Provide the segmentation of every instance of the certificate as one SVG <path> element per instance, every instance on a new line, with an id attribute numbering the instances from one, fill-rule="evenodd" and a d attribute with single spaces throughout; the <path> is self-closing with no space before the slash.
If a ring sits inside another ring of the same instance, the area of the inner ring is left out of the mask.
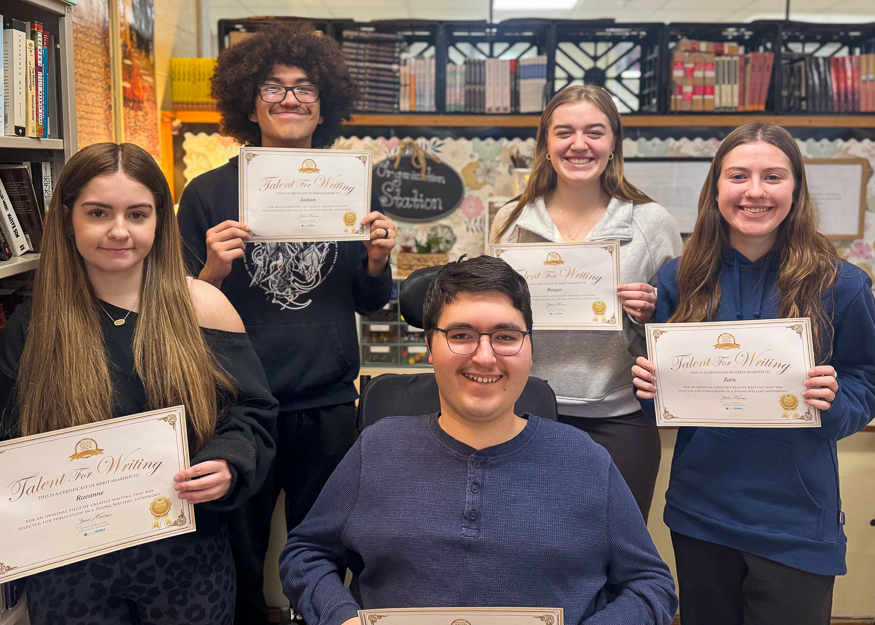
<path id="1" fill-rule="evenodd" d="M 280 148 L 244 147 L 240 149 L 239 166 L 240 220 L 251 228 L 252 242 L 362 240 L 369 240 L 370 227 L 361 225 L 361 221 L 369 212 L 371 188 L 370 154 L 366 152 L 339 150 L 311 150 Z"/>
<path id="2" fill-rule="evenodd" d="M 530 290 L 534 328 L 541 330 L 623 330 L 622 310 L 617 293 L 620 278 L 619 243 L 614 240 L 594 243 L 548 244 L 499 244 L 491 246 L 491 255 L 503 259 L 526 279 Z"/>
<path id="3" fill-rule="evenodd" d="M 360 610 L 359 614 L 361 625 L 563 625 L 563 610 L 559 608 L 416 608 L 406 609 Z"/>
<path id="4" fill-rule="evenodd" d="M 0 520 L 3 530 L 0 539 L 0 583 L 139 544 L 195 531 L 193 506 L 185 500 L 178 498 L 173 477 L 178 472 L 189 467 L 189 459 L 184 407 L 179 406 L 11 440 L 0 444 Z"/>
<path id="5" fill-rule="evenodd" d="M 649 359 L 656 365 L 657 391 L 655 399 L 657 424 L 663 426 L 769 427 L 820 427 L 820 412 L 802 401 L 808 370 L 815 365 L 809 318 L 785 319 L 708 323 L 646 324 L 646 336 Z"/>

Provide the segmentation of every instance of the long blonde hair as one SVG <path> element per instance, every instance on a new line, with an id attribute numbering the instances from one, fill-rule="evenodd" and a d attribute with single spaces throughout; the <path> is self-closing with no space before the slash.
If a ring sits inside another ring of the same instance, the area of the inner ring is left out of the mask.
<path id="1" fill-rule="evenodd" d="M 779 294 L 778 317 L 810 317 L 815 347 L 819 361 L 825 362 L 831 356 L 832 326 L 823 309 L 822 295 L 834 282 L 837 270 L 838 256 L 831 241 L 816 230 L 815 210 L 808 190 L 803 159 L 797 144 L 789 133 L 779 126 L 757 122 L 747 124 L 732 131 L 718 148 L 699 198 L 697 222 L 682 254 L 677 273 L 679 305 L 669 322 L 691 322 L 714 321 L 721 300 L 720 279 L 722 256 L 729 246 L 729 226 L 720 213 L 717 202 L 718 188 L 723 162 L 727 154 L 740 145 L 757 142 L 768 143 L 780 149 L 789 158 L 794 180 L 793 198 L 790 212 L 778 228 L 774 246 L 778 259 L 777 287 Z"/>
<path id="2" fill-rule="evenodd" d="M 86 147 L 72 157 L 61 172 L 47 214 L 39 268 L 36 273 L 31 319 L 19 369 L 18 390 L 21 435 L 29 435 L 108 419 L 113 416 L 111 379 L 99 315 L 99 305 L 72 235 L 71 211 L 83 188 L 95 177 L 120 172 L 150 189 L 155 201 L 157 221 L 154 243 L 144 262 L 139 313 L 133 343 L 134 364 L 146 392 L 149 410 L 182 404 L 186 407 L 190 445 L 195 454 L 213 437 L 220 410 L 235 397 L 235 383 L 214 359 L 201 334 L 186 281 L 181 244 L 171 193 L 159 167 L 147 152 L 134 144 L 101 143 Z"/>
<path id="3" fill-rule="evenodd" d="M 541 116 L 539 123 L 531 173 L 525 190 L 519 197 L 514 199 L 517 203 L 497 235 L 499 240 L 519 216 L 525 206 L 539 197 L 544 197 L 554 190 L 557 184 L 558 177 L 551 163 L 547 158 L 547 144 L 552 116 L 557 108 L 565 104 L 586 101 L 594 105 L 608 118 L 614 138 L 613 154 L 600 178 L 602 190 L 611 197 L 635 203 L 648 203 L 654 201 L 624 178 L 623 151 L 623 132 L 619 113 L 610 95 L 603 88 L 593 85 L 575 86 L 565 87 L 551 99 Z"/>

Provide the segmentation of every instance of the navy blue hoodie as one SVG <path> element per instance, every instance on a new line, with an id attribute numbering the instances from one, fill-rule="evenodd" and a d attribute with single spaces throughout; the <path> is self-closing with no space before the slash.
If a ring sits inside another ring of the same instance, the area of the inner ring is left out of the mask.
<path id="1" fill-rule="evenodd" d="M 280 402 L 280 412 L 329 406 L 353 401 L 358 397 L 354 384 L 360 364 L 355 313 L 377 310 L 390 300 L 392 285 L 391 270 L 389 264 L 380 276 L 372 277 L 367 274 L 367 250 L 360 241 L 332 242 L 246 244 L 245 258 L 234 261 L 231 272 L 222 283 L 221 289 L 239 313 L 270 384 L 271 393 Z M 206 260 L 206 231 L 226 220 L 238 220 L 239 173 L 237 156 L 226 164 L 193 179 L 181 196 L 178 217 L 187 265 L 194 276 L 199 274 Z"/>
<path id="2" fill-rule="evenodd" d="M 821 412 L 821 428 L 679 428 L 663 520 L 674 532 L 758 555 L 805 571 L 826 575 L 845 574 L 846 539 L 842 526 L 836 441 L 866 427 L 875 409 L 875 306 L 869 277 L 861 270 L 841 260 L 834 286 L 823 295 L 824 310 L 834 326 L 833 353 L 828 363 L 837 369 L 839 390 L 830 410 Z M 731 248 L 724 255 L 724 265 L 720 278 L 721 298 L 715 321 L 770 319 L 778 316 L 777 257 L 773 251 L 755 263 Z M 679 258 L 660 268 L 655 322 L 666 322 L 679 305 L 676 278 Z"/>

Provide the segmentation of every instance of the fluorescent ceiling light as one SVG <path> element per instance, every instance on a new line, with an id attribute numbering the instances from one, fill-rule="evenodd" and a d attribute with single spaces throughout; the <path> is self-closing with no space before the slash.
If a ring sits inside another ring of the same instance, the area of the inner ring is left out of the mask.
<path id="1" fill-rule="evenodd" d="M 577 4 L 579 0 L 539 0 L 534 4 L 538 10 L 569 10 L 574 8 Z M 506 10 L 516 10 L 533 9 L 533 4 L 532 0 L 493 0 L 493 9 L 497 11 Z"/>

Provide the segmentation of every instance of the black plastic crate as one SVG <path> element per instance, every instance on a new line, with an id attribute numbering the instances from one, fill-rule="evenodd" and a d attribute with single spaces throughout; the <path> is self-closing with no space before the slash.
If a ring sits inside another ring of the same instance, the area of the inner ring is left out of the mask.
<path id="1" fill-rule="evenodd" d="M 260 17 L 233 19 L 224 19 L 218 20 L 217 34 L 220 53 L 231 44 L 232 33 L 255 33 L 273 23 L 280 22 L 307 22 L 318 32 L 327 35 L 331 35 L 331 22 L 327 20 L 320 20 L 288 16 L 269 16 L 267 17 Z"/>
<path id="2" fill-rule="evenodd" d="M 603 87 L 612 95 L 620 113 L 658 113 L 661 109 L 660 82 L 664 51 L 664 24 L 616 24 L 610 21 L 563 21 L 556 24 L 555 67 L 552 85 L 554 93 L 569 85 L 593 84 Z"/>
<path id="3" fill-rule="evenodd" d="M 434 94 L 436 110 L 427 112 L 438 112 L 443 110 L 444 95 L 443 91 L 445 64 L 445 47 L 442 41 L 441 22 L 426 20 L 380 20 L 368 22 L 358 22 L 350 20 L 333 20 L 331 26 L 331 35 L 342 44 L 344 31 L 352 30 L 367 34 L 395 35 L 404 44 L 399 57 L 401 63 L 411 59 L 435 58 L 435 69 Z"/>
<path id="4" fill-rule="evenodd" d="M 555 41 L 555 32 L 554 21 L 541 19 L 514 19 L 496 23 L 473 21 L 444 22 L 444 37 L 446 44 L 446 63 L 462 64 L 467 59 L 500 59 L 520 62 L 525 59 L 541 56 L 545 57 L 542 78 L 536 79 L 546 81 L 543 93 L 538 94 L 537 100 L 543 100 L 538 112 L 551 94 Z M 521 64 L 519 70 L 523 72 Z"/>
<path id="5" fill-rule="evenodd" d="M 764 112 L 774 112 L 779 86 L 776 78 L 779 74 L 779 21 L 756 21 L 744 24 L 694 23 L 671 23 L 666 26 L 665 58 L 661 75 L 663 83 L 660 90 L 662 97 L 662 112 L 670 113 L 669 87 L 672 71 L 672 51 L 679 41 L 684 38 L 696 41 L 724 42 L 737 43 L 742 54 L 753 52 L 770 52 L 775 54 Z M 690 114 L 684 110 L 683 114 Z"/>
<path id="6" fill-rule="evenodd" d="M 777 113 L 824 113 L 828 114 L 858 112 L 850 103 L 846 106 L 838 101 L 833 100 L 832 85 L 828 86 L 823 99 L 808 93 L 813 85 L 811 76 L 807 76 L 807 83 L 802 97 L 798 86 L 804 76 L 813 71 L 818 73 L 821 78 L 826 71 L 832 79 L 830 59 L 839 58 L 851 62 L 854 56 L 875 53 L 875 23 L 865 24 L 817 24 L 801 22 L 784 22 L 780 24 L 779 71 L 778 77 L 781 82 L 781 88 L 779 92 Z M 805 67 L 801 72 L 794 72 L 793 67 L 801 64 Z M 796 97 L 792 97 L 795 89 Z"/>

